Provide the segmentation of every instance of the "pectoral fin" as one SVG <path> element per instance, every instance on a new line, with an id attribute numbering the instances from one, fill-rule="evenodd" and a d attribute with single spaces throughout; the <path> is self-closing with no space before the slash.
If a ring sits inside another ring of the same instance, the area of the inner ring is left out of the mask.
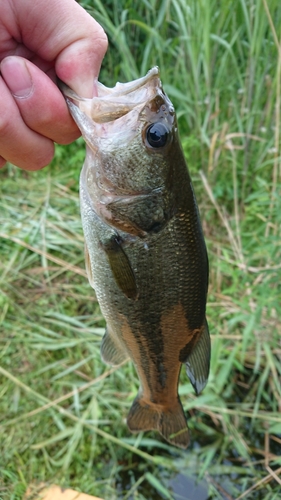
<path id="1" fill-rule="evenodd" d="M 104 362 L 111 365 L 115 366 L 119 364 L 128 358 L 127 354 L 122 348 L 120 344 L 117 339 L 116 340 L 107 327 L 101 343 L 101 356 Z"/>
<path id="2" fill-rule="evenodd" d="M 113 236 L 109 241 L 105 243 L 100 243 L 107 256 L 114 278 L 118 286 L 125 295 L 130 299 L 136 300 L 138 293 L 136 281 L 134 272 L 131 266 L 129 259 L 127 255 L 122 247 L 122 240 L 119 241 L 117 237 Z"/>
<path id="3" fill-rule="evenodd" d="M 211 348 L 209 331 L 206 319 L 203 330 L 198 341 L 185 361 L 186 369 L 187 374 L 194 389 L 197 395 L 203 390 L 207 382 L 209 373 Z"/>

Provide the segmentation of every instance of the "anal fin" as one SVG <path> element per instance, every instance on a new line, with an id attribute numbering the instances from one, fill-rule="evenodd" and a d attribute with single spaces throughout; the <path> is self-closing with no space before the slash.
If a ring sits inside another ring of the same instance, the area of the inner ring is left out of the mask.
<path id="1" fill-rule="evenodd" d="M 186 369 L 187 374 L 194 389 L 197 395 L 202 391 L 207 383 L 208 378 L 209 374 L 210 363 L 211 347 L 209 331 L 208 326 L 206 318 L 205 321 L 202 332 L 198 341 L 185 361 Z"/>
<path id="2" fill-rule="evenodd" d="M 126 352 L 122 348 L 122 347 L 118 341 L 109 331 L 108 327 L 107 327 L 101 343 L 101 356 L 104 362 L 115 367 L 124 361 L 129 357 Z"/>

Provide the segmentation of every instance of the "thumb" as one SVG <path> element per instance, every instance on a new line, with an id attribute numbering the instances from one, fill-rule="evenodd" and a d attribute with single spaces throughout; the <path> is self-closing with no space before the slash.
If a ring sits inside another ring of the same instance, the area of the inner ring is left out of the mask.
<path id="1" fill-rule="evenodd" d="M 95 92 L 95 82 L 98 77 L 101 63 L 107 48 L 107 38 L 101 26 L 74 0 L 35 0 L 26 0 L 22 1 L 16 0 L 10 0 L 16 6 L 20 31 L 17 36 L 21 36 L 23 43 L 39 57 L 55 66 L 57 76 L 75 91 L 79 96 L 92 98 Z"/>
<path id="2" fill-rule="evenodd" d="M 64 49 L 58 56 L 55 63 L 55 68 L 57 76 L 80 96 L 91 98 L 97 94 L 96 89 L 96 84 L 98 77 L 102 60 L 107 48 L 107 38 L 101 27 L 97 25 L 99 29 L 88 34 L 86 38 L 75 41 Z"/>

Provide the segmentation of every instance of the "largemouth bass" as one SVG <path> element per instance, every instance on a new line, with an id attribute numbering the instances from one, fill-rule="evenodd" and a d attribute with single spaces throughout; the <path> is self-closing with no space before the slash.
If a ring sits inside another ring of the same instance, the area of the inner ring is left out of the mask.
<path id="1" fill-rule="evenodd" d="M 118 83 L 111 90 L 98 82 L 98 97 L 83 99 L 64 86 L 63 90 L 71 113 L 87 143 L 87 153 L 80 180 L 80 194 L 82 221 L 85 238 L 85 259 L 89 282 L 94 289 L 107 325 L 101 346 L 101 358 L 110 365 L 116 365 L 128 358 L 133 361 L 140 380 L 140 388 L 129 412 L 127 423 L 132 432 L 151 430 L 158 430 L 169 443 L 184 448 L 188 447 L 189 435 L 185 417 L 178 393 L 178 383 L 181 365 L 185 364 L 188 377 L 198 395 L 208 380 L 210 357 L 210 338 L 205 315 L 208 280 L 208 260 L 196 201 L 179 138 L 174 107 L 161 86 L 158 68 L 154 67 L 145 77 L 125 84 Z"/>

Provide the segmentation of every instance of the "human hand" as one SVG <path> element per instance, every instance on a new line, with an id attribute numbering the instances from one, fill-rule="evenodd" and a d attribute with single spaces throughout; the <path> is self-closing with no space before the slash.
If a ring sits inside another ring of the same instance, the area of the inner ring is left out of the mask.
<path id="1" fill-rule="evenodd" d="M 81 135 L 68 111 L 64 98 L 56 84 L 56 75 L 79 95 L 90 98 L 95 95 L 95 81 L 97 80 L 102 60 L 107 48 L 107 38 L 101 26 L 74 0 L 1 0 L 0 32 L 0 168 L 8 161 L 25 170 L 37 170 L 44 167 L 52 160 L 54 153 L 54 142 L 67 145 Z"/>

